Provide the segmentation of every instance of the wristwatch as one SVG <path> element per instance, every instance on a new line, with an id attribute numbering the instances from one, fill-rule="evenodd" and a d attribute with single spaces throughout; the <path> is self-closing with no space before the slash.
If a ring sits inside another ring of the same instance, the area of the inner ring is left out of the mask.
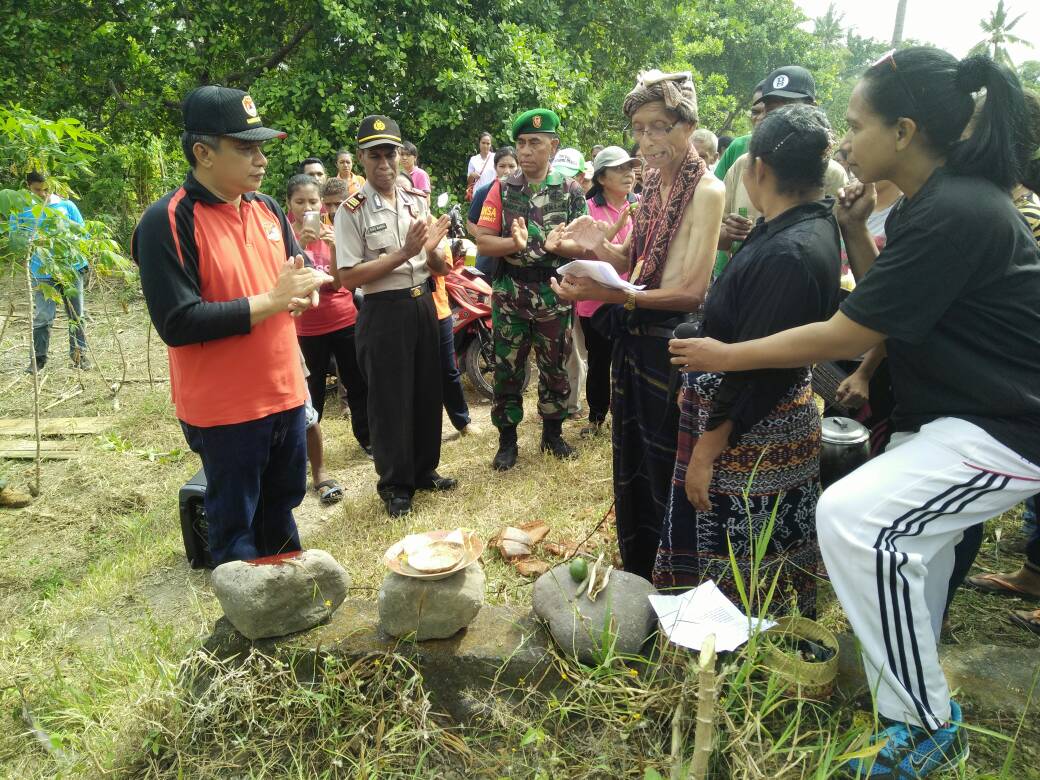
<path id="1" fill-rule="evenodd" d="M 629 311 L 632 311 L 636 309 L 636 296 L 635 292 L 628 292 L 626 295 L 626 299 L 624 304 L 624 308 Z"/>

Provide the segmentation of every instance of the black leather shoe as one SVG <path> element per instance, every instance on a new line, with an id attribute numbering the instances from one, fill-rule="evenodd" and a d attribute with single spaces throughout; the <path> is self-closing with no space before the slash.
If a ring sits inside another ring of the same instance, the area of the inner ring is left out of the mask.
<path id="1" fill-rule="evenodd" d="M 542 438 L 540 448 L 542 452 L 548 452 L 558 459 L 565 460 L 574 459 L 578 457 L 578 453 L 560 436 Z"/>
<path id="2" fill-rule="evenodd" d="M 385 500 L 386 509 L 390 517 L 400 517 L 410 514 L 412 507 L 412 501 L 410 497 L 404 496 L 392 496 Z"/>
<path id="3" fill-rule="evenodd" d="M 416 486 L 416 490 L 433 491 L 446 491 L 454 489 L 457 485 L 457 480 L 453 478 L 440 476 L 437 472 L 434 472 L 426 478 L 418 482 Z"/>
<path id="4" fill-rule="evenodd" d="M 513 468 L 516 464 L 518 456 L 518 446 L 515 444 L 501 444 L 493 461 L 492 466 L 493 470 L 501 472 L 507 471 Z"/>

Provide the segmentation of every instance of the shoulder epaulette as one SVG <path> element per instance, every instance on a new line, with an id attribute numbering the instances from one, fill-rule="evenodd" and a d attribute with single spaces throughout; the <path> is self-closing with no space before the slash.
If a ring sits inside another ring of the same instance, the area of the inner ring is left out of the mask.
<path id="1" fill-rule="evenodd" d="M 423 198 L 427 197 L 427 193 L 420 189 L 412 187 L 402 187 L 402 190 L 409 194 Z"/>
<path id="2" fill-rule="evenodd" d="M 344 205 L 350 212 L 355 212 L 359 209 L 366 199 L 365 195 L 361 193 L 356 193 L 348 198 L 344 201 Z"/>

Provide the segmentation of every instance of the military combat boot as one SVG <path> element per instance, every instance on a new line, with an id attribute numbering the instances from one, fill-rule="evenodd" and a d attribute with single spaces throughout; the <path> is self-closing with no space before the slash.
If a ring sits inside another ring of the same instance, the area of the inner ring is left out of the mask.
<path id="1" fill-rule="evenodd" d="M 492 468 L 497 471 L 505 471 L 509 470 L 515 466 L 518 456 L 517 433 L 515 425 L 514 426 L 504 427 L 499 431 L 499 448 L 492 464 Z"/>
<path id="2" fill-rule="evenodd" d="M 540 448 L 542 452 L 548 452 L 558 459 L 572 459 L 577 457 L 577 452 L 562 438 L 562 420 L 558 419 L 552 420 L 546 418 L 543 422 L 543 430 Z"/>

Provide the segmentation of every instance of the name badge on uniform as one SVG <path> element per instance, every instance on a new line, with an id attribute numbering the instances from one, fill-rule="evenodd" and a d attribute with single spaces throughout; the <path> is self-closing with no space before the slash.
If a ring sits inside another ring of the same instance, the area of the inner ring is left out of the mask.
<path id="1" fill-rule="evenodd" d="M 503 210 L 520 217 L 527 218 L 530 213 L 531 207 L 531 203 L 529 197 L 511 187 L 503 187 Z"/>
<path id="2" fill-rule="evenodd" d="M 387 230 L 387 225 L 384 223 L 380 223 L 371 225 L 366 228 L 366 235 L 371 235 L 383 231 Z"/>

